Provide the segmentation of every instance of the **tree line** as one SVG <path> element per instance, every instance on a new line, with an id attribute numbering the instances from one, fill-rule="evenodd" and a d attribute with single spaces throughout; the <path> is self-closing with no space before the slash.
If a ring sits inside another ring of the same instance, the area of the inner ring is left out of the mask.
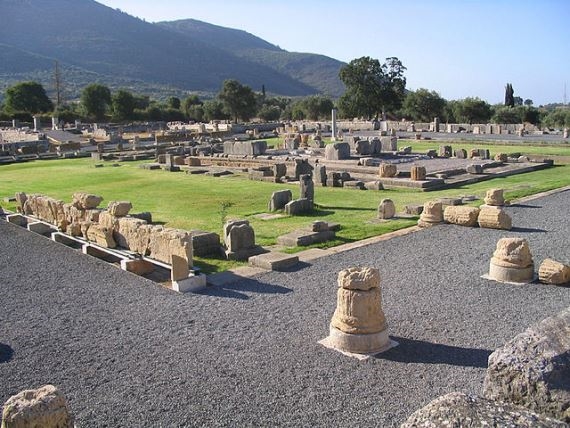
<path id="1" fill-rule="evenodd" d="M 446 100 L 436 92 L 421 88 L 414 91 L 406 90 L 405 67 L 397 57 L 386 58 L 384 63 L 369 57 L 360 57 L 340 69 L 339 76 L 347 90 L 337 101 L 322 95 L 297 98 L 267 96 L 264 85 L 258 93 L 250 87 L 232 79 L 224 81 L 217 95 L 210 99 L 202 99 L 196 95 L 190 95 L 184 98 L 173 97 L 160 101 L 122 89 L 113 92 L 104 84 L 94 83 L 83 88 L 79 101 L 61 105 L 54 105 L 41 84 L 36 82 L 20 82 L 5 90 L 4 104 L 0 106 L 0 119 L 7 120 L 13 118 L 29 121 L 34 114 L 51 114 L 66 122 L 72 122 L 76 119 L 95 121 L 186 121 L 207 122 L 213 120 L 226 120 L 247 122 L 254 118 L 266 121 L 289 120 L 328 120 L 332 108 L 338 108 L 340 118 L 356 118 L 373 119 L 386 118 L 398 120 L 403 119 L 419 122 L 431 122 L 435 116 L 443 123 L 519 123 L 526 122 L 553 127 L 570 127 L 570 109 L 561 106 L 557 108 L 535 108 L 531 100 L 515 96 L 512 84 L 508 83 L 505 89 L 505 104 L 492 105 L 476 97 L 470 97 L 459 100 Z"/>

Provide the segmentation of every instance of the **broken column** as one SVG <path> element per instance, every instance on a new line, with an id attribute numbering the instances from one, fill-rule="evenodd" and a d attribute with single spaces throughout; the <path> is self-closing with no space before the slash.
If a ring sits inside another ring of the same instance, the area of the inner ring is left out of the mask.
<path id="1" fill-rule="evenodd" d="M 426 168 L 422 166 L 412 166 L 410 172 L 410 176 L 412 181 L 421 181 L 426 180 Z"/>
<path id="2" fill-rule="evenodd" d="M 379 173 L 380 177 L 389 178 L 396 176 L 397 172 L 397 168 L 396 165 L 385 163 L 381 163 L 379 169 Z"/>
<path id="3" fill-rule="evenodd" d="M 378 218 L 381 219 L 390 219 L 394 217 L 396 212 L 394 202 L 390 199 L 383 199 L 380 203 L 378 207 Z"/>
<path id="4" fill-rule="evenodd" d="M 557 285 L 565 285 L 570 283 L 570 266 L 564 264 L 556 261 L 552 259 L 545 259 L 540 265 L 538 274 L 539 276 L 539 281 L 543 283 Z"/>
<path id="5" fill-rule="evenodd" d="M 527 283 L 533 280 L 534 265 L 527 240 L 522 238 L 501 238 L 498 242 L 490 262 L 489 274 L 488 277 L 493 280 L 501 282 L 518 283 Z"/>
<path id="6" fill-rule="evenodd" d="M 510 216 L 500 207 L 491 206 L 485 205 L 481 205 L 478 217 L 478 221 L 479 227 L 486 228 L 508 230 L 512 229 L 512 220 Z"/>
<path id="7" fill-rule="evenodd" d="M 336 141 L 337 135 L 338 137 L 337 120 L 337 109 L 332 109 L 331 114 L 331 119 L 332 123 L 331 130 L 332 135 L 331 136 L 331 141 Z"/>
<path id="8" fill-rule="evenodd" d="M 325 339 L 326 345 L 342 351 L 360 354 L 372 354 L 380 352 L 389 348 L 390 344 L 385 317 L 382 308 L 382 302 L 380 284 L 380 275 L 378 269 L 366 267 L 354 267 L 340 271 L 338 278 L 337 306 L 331 321 L 329 331 L 329 337 Z"/>
<path id="9" fill-rule="evenodd" d="M 467 206 L 447 206 L 444 211 L 444 220 L 449 223 L 463 226 L 472 227 L 476 225 L 479 213 L 479 208 Z"/>
<path id="10" fill-rule="evenodd" d="M 442 203 L 435 201 L 429 201 L 424 204 L 423 210 L 418 221 L 418 226 L 423 227 L 429 227 L 443 222 L 443 216 Z"/>
<path id="11" fill-rule="evenodd" d="M 65 398 L 61 392 L 53 385 L 46 385 L 35 390 L 25 390 L 9 398 L 4 405 L 2 416 L 1 426 L 6 428 L 15 427 L 74 428 L 74 422 Z"/>
<path id="12" fill-rule="evenodd" d="M 496 188 L 494 189 L 489 189 L 486 193 L 486 195 L 484 199 L 485 204 L 491 206 L 504 206 L 505 202 L 503 194 L 503 189 Z"/>

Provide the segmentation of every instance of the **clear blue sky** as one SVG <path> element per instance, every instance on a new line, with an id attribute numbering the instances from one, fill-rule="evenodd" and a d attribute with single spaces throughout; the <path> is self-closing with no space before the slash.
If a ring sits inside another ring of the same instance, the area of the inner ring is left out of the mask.
<path id="1" fill-rule="evenodd" d="M 383 61 L 386 57 L 397 56 L 407 68 L 408 89 L 428 88 L 449 99 L 477 96 L 491 103 L 503 102 L 505 83 L 512 83 L 516 96 L 533 99 L 535 105 L 563 101 L 565 82 L 570 102 L 570 0 L 399 0 L 390 2 L 383 0 L 315 0 L 245 0 L 241 1 L 201 0 L 98 0 L 99 2 L 151 22 L 192 18 L 218 25 L 247 31 L 289 51 L 320 53 L 346 62 L 362 56 L 369 56 Z"/>

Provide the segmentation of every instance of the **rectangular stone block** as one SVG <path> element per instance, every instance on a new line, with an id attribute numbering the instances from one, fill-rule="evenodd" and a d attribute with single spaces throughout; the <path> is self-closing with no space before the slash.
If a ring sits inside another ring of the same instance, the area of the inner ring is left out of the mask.
<path id="1" fill-rule="evenodd" d="M 253 256 L 248 259 L 249 265 L 257 267 L 264 269 L 278 271 L 285 270 L 294 266 L 299 262 L 298 256 L 276 252 L 267 253 Z"/>

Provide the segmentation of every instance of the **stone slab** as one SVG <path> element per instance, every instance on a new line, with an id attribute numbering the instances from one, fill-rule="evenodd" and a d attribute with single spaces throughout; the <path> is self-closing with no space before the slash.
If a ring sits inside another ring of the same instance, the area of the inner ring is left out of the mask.
<path id="1" fill-rule="evenodd" d="M 207 276 L 203 274 L 191 274 L 188 278 L 176 281 L 172 281 L 172 290 L 182 293 L 189 292 L 194 292 L 199 291 L 207 287 Z"/>
<path id="2" fill-rule="evenodd" d="M 252 266 L 275 271 L 285 270 L 294 266 L 299 262 L 299 258 L 297 255 L 287 254 L 279 252 L 271 252 L 263 254 L 250 257 L 248 260 L 250 266 Z"/>

